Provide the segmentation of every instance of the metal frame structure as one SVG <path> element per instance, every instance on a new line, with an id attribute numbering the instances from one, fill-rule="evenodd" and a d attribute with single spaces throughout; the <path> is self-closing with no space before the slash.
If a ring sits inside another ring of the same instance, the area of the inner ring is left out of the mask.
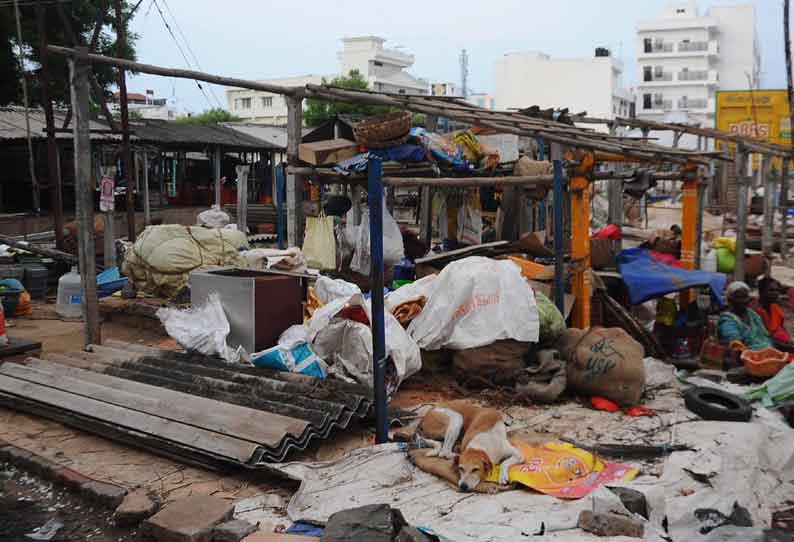
<path id="1" fill-rule="evenodd" d="M 369 202 L 371 208 L 370 229 L 372 260 L 370 275 L 373 293 L 372 320 L 377 442 L 385 442 L 387 438 L 387 402 L 385 386 L 385 339 L 383 329 L 383 292 L 384 269 L 382 249 L 382 216 L 383 186 L 409 185 L 422 187 L 422 215 L 426 222 L 429 217 L 429 188 L 436 186 L 473 186 L 510 184 L 522 187 L 542 185 L 554 187 L 555 254 L 558 262 L 555 267 L 556 301 L 561 309 L 564 276 L 562 223 L 564 186 L 567 179 L 572 214 L 572 263 L 574 294 L 577 300 L 573 316 L 574 326 L 585 328 L 590 326 L 590 306 L 589 185 L 600 176 L 593 171 L 598 162 L 617 162 L 676 165 L 678 170 L 657 173 L 660 177 L 685 180 L 689 190 L 705 179 L 702 166 L 709 166 L 714 159 L 725 158 L 721 153 L 683 150 L 592 131 L 556 121 L 529 116 L 523 112 L 506 112 L 486 110 L 459 100 L 407 95 L 394 95 L 324 86 L 286 87 L 223 77 L 189 70 L 171 69 L 88 53 L 86 48 L 70 49 L 52 45 L 47 48 L 52 53 L 70 57 L 73 106 L 75 113 L 75 141 L 78 187 L 86 191 L 90 168 L 90 154 L 84 150 L 91 145 L 87 127 L 90 63 L 100 63 L 150 74 L 199 80 L 217 84 L 265 91 L 285 95 L 288 105 L 288 135 L 286 180 L 287 236 L 290 245 L 295 245 L 301 237 L 301 185 L 306 173 L 318 173 L 316 169 L 300 167 L 297 153 L 301 135 L 303 98 L 314 98 L 327 101 L 389 106 L 427 115 L 431 123 L 441 117 L 502 132 L 542 139 L 552 145 L 553 174 L 527 177 L 401 178 L 383 177 L 380 161 L 370 161 L 367 179 Z M 85 275 L 86 344 L 99 342 L 99 338 L 94 277 Z M 692 235 L 697 208 L 694 198 L 687 196 L 684 200 L 686 224 L 682 250 L 687 255 L 694 254 L 697 234 Z M 79 212 L 82 228 L 80 260 L 86 262 L 93 244 L 92 209 L 83 209 Z M 626 179 L 624 172 L 602 174 L 601 179 Z M 326 174 L 324 182 L 341 182 L 341 178 Z M 570 171 L 568 179 L 563 172 L 566 168 Z M 686 264 L 695 265 L 690 256 Z"/>

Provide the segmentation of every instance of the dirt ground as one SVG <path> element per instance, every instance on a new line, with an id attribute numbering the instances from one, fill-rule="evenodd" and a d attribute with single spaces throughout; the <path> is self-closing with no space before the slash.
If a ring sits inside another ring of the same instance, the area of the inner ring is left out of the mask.
<path id="1" fill-rule="evenodd" d="M 30 475 L 7 464 L 0 463 L 0 538 L 4 542 L 31 542 L 30 535 L 54 542 L 73 542 L 90 540 L 96 542 L 130 542 L 135 540 L 136 531 L 115 526 L 111 519 L 112 511 L 86 503 L 78 495 Z M 47 532 L 56 531 L 52 538 L 46 538 Z"/>

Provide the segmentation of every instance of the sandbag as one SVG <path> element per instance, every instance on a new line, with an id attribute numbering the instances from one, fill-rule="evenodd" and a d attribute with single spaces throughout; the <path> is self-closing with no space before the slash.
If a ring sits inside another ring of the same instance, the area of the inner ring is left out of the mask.
<path id="1" fill-rule="evenodd" d="M 240 249 L 248 248 L 246 235 L 241 232 L 223 229 L 212 229 L 196 226 L 190 227 L 179 225 L 148 226 L 140 235 L 125 255 L 121 270 L 135 286 L 137 290 L 157 296 L 171 298 L 180 292 L 188 282 L 190 271 L 214 267 L 245 266 L 246 262 L 239 254 Z"/>
<path id="2" fill-rule="evenodd" d="M 622 406 L 638 405 L 645 383 L 644 348 L 621 328 L 605 328 L 595 327 L 587 330 L 570 329 L 563 333 L 558 343 L 561 355 L 567 362 L 567 373 L 568 387 L 576 392 L 607 398 Z"/>
<path id="3" fill-rule="evenodd" d="M 513 386 L 518 376 L 524 369 L 526 365 L 525 358 L 531 346 L 529 343 L 524 343 L 512 340 L 502 340 L 486 346 L 458 351 L 453 358 L 453 376 L 462 386 L 472 389 L 478 389 L 503 386 Z"/>
<path id="4" fill-rule="evenodd" d="M 537 342 L 539 337 L 539 318 L 534 292 L 522 275 L 519 267 L 514 262 L 473 256 L 451 263 L 444 268 L 434 282 L 434 288 L 421 314 L 412 321 L 408 329 L 411 336 L 421 348 L 428 350 L 446 348 L 457 350 L 481 347 L 503 339 L 511 339 L 521 342 Z"/>

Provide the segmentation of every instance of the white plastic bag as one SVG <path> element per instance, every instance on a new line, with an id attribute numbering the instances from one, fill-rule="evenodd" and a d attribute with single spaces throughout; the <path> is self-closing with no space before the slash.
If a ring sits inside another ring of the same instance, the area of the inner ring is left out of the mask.
<path id="1" fill-rule="evenodd" d="M 327 270 L 334 270 L 336 267 L 336 241 L 334 233 L 334 221 L 333 217 L 322 215 L 318 217 L 307 217 L 303 247 L 303 252 L 309 267 L 316 269 Z"/>
<path id="2" fill-rule="evenodd" d="M 360 294 L 361 290 L 357 285 L 340 279 L 334 279 L 324 276 L 319 276 L 314 287 L 315 294 L 320 301 L 325 304 L 339 298 L 348 298 L 355 294 Z"/>
<path id="3" fill-rule="evenodd" d="M 227 345 L 226 338 L 230 332 L 230 325 L 224 311 L 217 293 L 211 293 L 204 305 L 186 310 L 182 310 L 171 308 L 161 308 L 156 313 L 169 335 L 187 350 L 194 351 L 207 355 L 217 355 L 226 361 L 232 363 L 240 362 L 241 357 L 247 355 L 242 347 L 235 350 Z"/>
<path id="4" fill-rule="evenodd" d="M 346 298 L 338 298 L 316 310 L 309 324 L 308 341 L 313 351 L 329 365 L 329 373 L 373 387 L 372 335 L 370 326 L 360 322 L 337 316 L 343 308 L 361 306 L 371 322 L 371 310 L 369 302 L 359 293 Z M 385 311 L 384 315 L 386 352 L 392 363 L 387 369 L 387 393 L 393 393 L 403 380 L 421 370 L 421 356 L 419 348 L 399 323 L 389 312 Z"/>
<path id="5" fill-rule="evenodd" d="M 474 195 L 467 197 L 465 203 L 460 208 L 458 212 L 458 225 L 457 240 L 465 244 L 472 245 L 478 245 L 482 243 L 482 232 L 483 228 L 482 217 L 479 202 L 476 198 L 477 192 L 473 192 Z"/>
<path id="6" fill-rule="evenodd" d="M 494 260 L 482 257 L 468 257 L 446 266 L 433 283 L 433 290 L 423 310 L 409 325 L 408 332 L 422 349 L 433 350 L 444 348 L 458 350 L 481 347 L 502 339 L 512 339 L 524 342 L 537 342 L 539 338 L 539 316 L 533 291 L 515 263 L 505 260 Z"/>
<path id="7" fill-rule="evenodd" d="M 211 208 L 202 212 L 197 215 L 197 224 L 213 228 L 223 228 L 229 224 L 231 219 L 229 215 L 221 209 L 219 205 L 213 205 Z"/>
<path id="8" fill-rule="evenodd" d="M 385 265 L 394 265 L 404 258 L 404 246 L 401 232 L 397 223 L 388 212 L 384 203 L 383 210 L 383 257 Z M 362 221 L 357 230 L 354 256 L 350 263 L 351 270 L 365 275 L 370 273 L 371 260 L 369 212 L 365 211 L 362 215 Z"/>
<path id="9" fill-rule="evenodd" d="M 384 306 L 387 311 L 391 312 L 397 307 L 405 303 L 418 300 L 422 298 L 429 299 L 436 287 L 438 274 L 431 274 L 399 288 L 389 293 L 384 300 Z"/>

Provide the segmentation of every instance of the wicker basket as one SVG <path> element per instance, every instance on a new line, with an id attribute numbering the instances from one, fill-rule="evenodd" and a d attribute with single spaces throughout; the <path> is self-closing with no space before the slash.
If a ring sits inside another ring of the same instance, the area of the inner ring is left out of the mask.
<path id="1" fill-rule="evenodd" d="M 412 114 L 409 112 L 395 112 L 384 115 L 369 118 L 357 123 L 354 127 L 354 133 L 356 141 L 359 145 L 372 149 L 377 149 L 386 148 L 403 143 L 410 130 L 412 122 Z"/>

